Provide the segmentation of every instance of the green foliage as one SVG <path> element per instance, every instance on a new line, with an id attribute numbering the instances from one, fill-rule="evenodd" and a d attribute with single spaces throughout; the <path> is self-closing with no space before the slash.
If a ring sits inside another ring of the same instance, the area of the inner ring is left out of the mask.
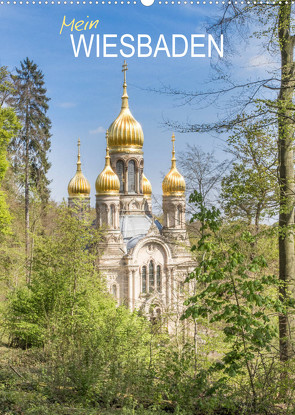
<path id="1" fill-rule="evenodd" d="M 1 405 L 9 412 L 21 408 L 24 414 L 45 413 L 67 413 L 65 408 L 74 408 L 73 413 L 110 413 L 114 412 L 130 414 L 173 413 L 187 415 L 206 415 L 218 413 L 234 413 L 244 407 L 244 413 L 254 413 L 253 398 L 247 368 L 249 363 L 251 377 L 255 367 L 254 386 L 258 404 L 267 393 L 275 401 L 277 386 L 289 391 L 289 385 L 283 385 L 279 377 L 279 368 L 268 349 L 276 339 L 276 332 L 273 328 L 274 319 L 268 314 L 276 302 L 276 288 L 271 287 L 271 277 L 263 274 L 261 279 L 254 278 L 254 274 L 266 268 L 263 259 L 252 260 L 220 234 L 220 211 L 205 208 L 199 195 L 195 194 L 190 199 L 201 207 L 192 219 L 201 221 L 201 240 L 195 248 L 202 260 L 199 265 L 196 295 L 188 305 L 187 319 L 175 326 L 176 333 L 166 333 L 165 320 L 154 326 L 147 319 L 129 311 L 123 306 L 118 307 L 107 291 L 103 277 L 98 273 L 96 245 L 101 236 L 92 225 L 92 216 L 85 212 L 71 211 L 64 206 L 49 211 L 50 225 L 45 229 L 40 228 L 34 239 L 35 246 L 32 260 L 30 284 L 20 285 L 9 295 L 5 304 L 4 323 L 12 345 L 30 349 L 21 351 L 16 348 L 12 351 L 22 357 L 8 360 L 7 366 L 0 363 L 0 373 L 6 385 L 0 396 Z M 239 291 L 241 315 L 234 301 L 231 275 Z M 244 250 L 253 238 L 246 233 L 240 243 Z M 197 343 L 192 334 L 191 315 L 197 323 Z M 12 368 L 17 369 L 16 382 L 10 379 Z M 242 338 L 247 343 L 247 350 L 243 349 Z M 269 374 L 266 381 L 265 370 Z"/>
<path id="2" fill-rule="evenodd" d="M 253 222 L 258 230 L 261 219 L 266 216 L 270 217 L 275 216 L 278 210 L 278 195 L 279 189 L 277 175 L 277 148 L 274 136 L 276 133 L 269 128 L 263 127 L 257 122 L 252 124 L 248 122 L 242 124 L 234 129 L 232 136 L 228 140 L 228 151 L 235 156 L 235 161 L 230 172 L 222 181 L 222 189 L 221 193 L 222 205 L 227 215 L 231 218 L 245 218 L 250 226 Z"/>
<path id="3" fill-rule="evenodd" d="M 202 258 L 199 264 L 186 281 L 196 280 L 200 290 L 186 302 L 188 306 L 183 318 L 208 319 L 209 326 L 217 324 L 223 332 L 226 349 L 218 361 L 213 362 L 207 373 L 220 371 L 226 376 L 221 380 L 228 383 L 227 377 L 233 377 L 247 374 L 251 388 L 253 409 L 256 410 L 257 404 L 257 391 L 255 385 L 255 377 L 257 373 L 257 367 L 261 362 L 262 356 L 265 360 L 271 352 L 278 335 L 274 315 L 285 313 L 284 306 L 278 297 L 279 282 L 275 276 L 264 274 L 267 266 L 264 256 L 256 256 L 252 258 L 245 254 L 245 245 L 249 249 L 255 238 L 248 232 L 244 232 L 238 241 L 228 243 L 218 231 L 221 225 L 219 210 L 204 207 L 201 196 L 196 191 L 191 197 L 191 201 L 196 203 L 198 211 L 191 220 L 197 219 L 201 221 L 201 237 L 197 247 L 192 247 L 202 253 Z"/>
<path id="4" fill-rule="evenodd" d="M 107 406 L 116 403 L 122 406 L 135 401 L 141 394 L 140 385 L 145 383 L 150 364 L 150 351 L 156 341 L 149 329 L 149 324 L 144 318 L 131 313 L 123 306 L 117 307 L 115 301 L 107 291 L 103 278 L 98 272 L 96 264 L 97 260 L 97 244 L 100 239 L 100 234 L 92 225 L 92 217 L 86 212 L 71 211 L 63 205 L 58 211 L 58 215 L 50 232 L 36 236 L 30 283 L 15 289 L 9 296 L 4 317 L 4 323 L 12 345 L 24 348 L 42 346 L 45 354 L 46 365 L 40 376 L 41 381 L 46 381 L 46 394 L 53 399 L 67 400 L 69 396 L 85 403 L 94 402 Z M 144 389 L 146 394 L 151 386 L 148 382 Z"/>
<path id="5" fill-rule="evenodd" d="M 11 220 L 11 215 L 10 215 L 6 201 L 6 197 L 3 191 L 0 191 L 0 234 L 6 234 L 10 231 L 10 227 L 9 227 Z"/>
<path id="6" fill-rule="evenodd" d="M 5 103 L 6 104 L 9 105 L 11 97 L 14 93 L 15 91 L 13 85 L 11 81 L 11 76 L 6 66 L 2 66 L 1 68 L 0 66 L 0 107 L 3 107 Z"/>
<path id="7" fill-rule="evenodd" d="M 3 180 L 9 164 L 7 158 L 7 148 L 10 142 L 16 135 L 21 127 L 13 109 L 8 107 L 2 107 L 9 92 L 11 92 L 11 85 L 7 79 L 8 75 L 7 69 L 4 67 L 0 67 L 0 98 L 1 102 L 0 109 L 0 186 Z M 8 232 L 11 219 L 6 202 L 6 197 L 4 192 L 0 189 L 0 235 Z"/>
<path id="8" fill-rule="evenodd" d="M 45 334 L 49 335 L 56 323 L 62 324 L 63 319 L 72 319 L 66 321 L 67 327 L 74 330 L 75 322 L 75 316 L 80 316 L 81 310 L 86 304 L 91 305 L 87 298 L 94 289 L 99 289 L 100 280 L 95 266 L 96 252 L 95 248 L 99 238 L 97 231 L 91 227 L 90 219 L 86 214 L 81 218 L 63 206 L 58 211 L 55 225 L 48 234 L 44 233 L 35 237 L 35 247 L 31 270 L 31 283 L 26 286 L 17 288 L 11 295 L 7 317 L 8 328 L 13 342 L 23 347 L 34 345 L 39 345 L 44 342 Z M 18 335 L 22 331 L 22 340 Z"/>

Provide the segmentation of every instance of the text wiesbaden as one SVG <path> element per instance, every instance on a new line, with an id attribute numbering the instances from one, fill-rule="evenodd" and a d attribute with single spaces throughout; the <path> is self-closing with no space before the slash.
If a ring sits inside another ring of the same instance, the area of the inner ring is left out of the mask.
<path id="1" fill-rule="evenodd" d="M 168 35 L 160 34 L 154 38 L 147 34 L 138 34 L 134 36 L 131 34 L 123 34 L 121 37 L 116 34 L 93 34 L 89 35 L 79 34 L 70 34 L 70 37 L 74 55 L 77 59 L 79 56 L 92 57 L 115 58 L 121 56 L 128 58 L 135 56 L 139 58 L 145 58 L 161 56 L 166 56 L 170 58 L 181 58 L 187 56 L 194 58 L 200 58 L 211 57 L 213 53 L 217 53 L 217 56 L 223 58 L 223 35 L 220 35 L 218 40 L 209 34 L 191 34 L 187 36 L 183 34 L 176 34 Z"/>

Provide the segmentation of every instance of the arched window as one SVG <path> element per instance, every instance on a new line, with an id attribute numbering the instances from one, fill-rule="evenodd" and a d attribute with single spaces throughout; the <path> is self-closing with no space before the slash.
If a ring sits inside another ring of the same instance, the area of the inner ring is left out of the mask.
<path id="1" fill-rule="evenodd" d="M 165 216 L 166 220 L 166 226 L 169 227 L 170 226 L 169 217 L 168 213 L 167 212 Z"/>
<path id="2" fill-rule="evenodd" d="M 169 227 L 174 227 L 176 223 L 176 221 L 177 209 L 172 210 L 173 208 L 171 207 L 171 214 L 169 211 L 168 215 Z"/>
<path id="3" fill-rule="evenodd" d="M 149 206 L 146 200 L 144 204 L 144 209 L 146 214 L 150 213 Z"/>
<path id="4" fill-rule="evenodd" d="M 149 267 L 149 292 L 153 292 L 155 283 L 154 266 L 153 262 L 151 261 L 150 260 Z"/>
<path id="5" fill-rule="evenodd" d="M 157 265 L 157 274 L 156 278 L 158 279 L 156 279 L 157 283 L 157 291 L 160 292 L 161 292 L 161 287 L 162 283 L 161 278 L 161 266 L 159 265 Z"/>
<path id="6" fill-rule="evenodd" d="M 101 218 L 102 224 L 103 224 L 107 225 L 108 221 L 108 208 L 106 204 L 103 204 L 101 207 Z"/>
<path id="7" fill-rule="evenodd" d="M 128 192 L 133 193 L 135 193 L 135 162 L 134 160 L 130 160 L 128 164 Z"/>
<path id="8" fill-rule="evenodd" d="M 114 284 L 112 286 L 112 293 L 115 298 L 117 298 L 117 286 L 118 285 Z"/>
<path id="9" fill-rule="evenodd" d="M 109 215 L 109 223 L 110 227 L 112 227 L 113 228 L 115 224 L 115 209 L 114 205 L 112 205 L 110 206 Z"/>
<path id="10" fill-rule="evenodd" d="M 118 178 L 119 176 L 120 184 L 120 192 L 122 192 L 124 191 L 123 184 L 124 164 L 122 160 L 118 160 L 116 164 L 116 171 Z"/>
<path id="11" fill-rule="evenodd" d="M 147 291 L 147 279 L 146 270 L 146 266 L 143 266 L 142 269 L 142 293 L 146 293 Z"/>
<path id="12" fill-rule="evenodd" d="M 143 193 L 143 187 L 142 180 L 143 182 L 142 177 L 142 170 L 140 170 L 139 173 L 139 193 Z"/>
<path id="13" fill-rule="evenodd" d="M 179 282 L 179 292 L 180 294 L 184 294 L 184 282 Z"/>
<path id="14" fill-rule="evenodd" d="M 180 206 L 178 206 L 177 209 L 176 225 L 181 225 L 182 217 L 182 207 Z"/>
<path id="15" fill-rule="evenodd" d="M 161 309 L 157 307 L 158 308 L 154 308 L 156 309 L 151 310 L 150 319 L 152 324 L 159 325 L 161 324 Z"/>
<path id="16" fill-rule="evenodd" d="M 157 320 L 160 321 L 161 319 L 161 313 L 162 315 L 161 310 L 162 309 L 158 308 L 155 310 L 155 315 Z"/>

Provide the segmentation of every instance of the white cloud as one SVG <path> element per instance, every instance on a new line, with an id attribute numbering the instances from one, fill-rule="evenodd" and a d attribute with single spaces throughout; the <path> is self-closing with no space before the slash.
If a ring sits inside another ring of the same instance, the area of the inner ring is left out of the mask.
<path id="1" fill-rule="evenodd" d="M 270 59 L 270 57 L 264 54 L 260 54 L 262 55 L 258 55 L 251 57 L 249 63 L 251 67 L 273 67 L 274 65 L 274 61 Z"/>
<path id="2" fill-rule="evenodd" d="M 61 102 L 63 103 L 58 103 L 57 105 L 58 107 L 66 109 L 75 107 L 77 105 L 73 102 Z"/>
<path id="3" fill-rule="evenodd" d="M 105 128 L 101 126 L 99 126 L 99 127 L 93 130 L 90 130 L 89 133 L 92 134 L 92 135 L 97 134 L 105 133 Z"/>

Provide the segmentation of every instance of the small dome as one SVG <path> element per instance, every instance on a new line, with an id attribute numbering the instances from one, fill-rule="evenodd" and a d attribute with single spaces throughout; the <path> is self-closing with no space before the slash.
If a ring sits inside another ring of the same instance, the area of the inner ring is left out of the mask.
<path id="1" fill-rule="evenodd" d="M 95 183 L 96 191 L 97 194 L 118 194 L 120 189 L 120 183 L 119 179 L 117 175 L 113 170 L 110 164 L 109 147 L 108 149 L 108 145 L 106 149 L 105 166 L 103 170 L 98 176 Z M 108 142 L 108 130 L 106 136 L 107 140 L 107 144 Z"/>
<path id="2" fill-rule="evenodd" d="M 143 173 L 142 178 L 142 186 L 143 194 L 149 196 L 151 196 L 152 192 L 152 187 L 150 182 Z"/>
<path id="3" fill-rule="evenodd" d="M 173 147 L 172 154 L 172 164 L 171 168 L 169 172 L 165 177 L 162 183 L 162 187 L 163 193 L 166 196 L 182 196 L 185 192 L 186 184 L 185 186 L 185 181 L 183 177 L 178 171 L 176 167 L 175 149 L 174 146 L 175 137 L 173 133 L 172 138 Z"/>
<path id="4" fill-rule="evenodd" d="M 77 170 L 75 175 L 70 181 L 68 185 L 68 191 L 69 197 L 89 197 L 90 193 L 90 185 L 88 181 L 83 174 L 81 170 L 80 151 L 80 138 L 78 141 L 78 153 Z"/>
<path id="5" fill-rule="evenodd" d="M 129 109 L 126 78 L 127 65 L 125 61 L 123 67 L 124 77 L 123 90 L 121 111 L 118 116 L 108 129 L 109 133 L 109 147 L 111 152 L 124 152 L 126 151 L 137 152 L 142 149 L 144 138 L 143 131 L 141 126 L 139 122 L 134 118 Z"/>
<path id="6" fill-rule="evenodd" d="M 170 172 L 166 175 L 164 179 L 162 184 L 163 194 L 166 195 L 183 195 L 185 192 L 185 181 L 183 177 L 178 171 L 175 166 L 175 168 L 171 168 Z"/>
<path id="7" fill-rule="evenodd" d="M 82 172 L 77 172 L 75 176 L 73 177 L 69 183 L 68 188 L 68 193 L 70 197 L 89 197 L 90 193 L 90 185 L 88 181 L 85 177 Z"/>

